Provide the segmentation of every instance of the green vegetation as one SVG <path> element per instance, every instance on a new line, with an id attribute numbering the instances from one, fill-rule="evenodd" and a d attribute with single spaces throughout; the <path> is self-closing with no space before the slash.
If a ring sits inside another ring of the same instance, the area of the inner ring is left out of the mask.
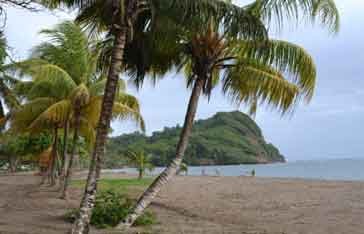
<path id="1" fill-rule="evenodd" d="M 132 190 L 135 188 L 143 188 L 147 186 L 151 183 L 153 179 L 148 177 L 149 178 L 137 179 L 104 179 L 100 180 L 99 185 L 100 191 L 106 191 L 112 189 L 113 189 L 118 192 L 124 192 L 124 193 L 129 191 L 133 192 Z M 74 180 L 76 181 L 72 181 L 72 186 L 79 188 L 83 188 L 85 184 L 85 181 L 81 180 Z"/>
<path id="2" fill-rule="evenodd" d="M 149 186 L 153 179 L 151 178 L 143 178 L 141 179 L 103 179 L 99 181 L 99 189 L 91 219 L 91 224 L 99 228 L 103 228 L 112 227 L 118 224 L 130 211 L 135 202 L 134 198 L 148 186 Z M 138 219 L 135 224 L 137 226 L 147 226 L 156 223 L 155 215 L 152 212 L 148 211 Z M 79 213 L 77 209 L 73 209 L 64 216 L 68 221 L 73 222 Z M 82 189 L 85 185 L 85 180 L 76 180 L 72 182 L 71 186 Z"/>
<path id="3" fill-rule="evenodd" d="M 7 133 L 0 136 L 1 143 L 0 146 L 0 169 L 6 169 L 12 172 L 19 170 L 22 166 L 26 165 L 29 169 L 35 167 L 38 160 L 37 156 L 43 151 L 49 147 L 51 143 L 51 139 L 50 135 L 46 134 L 40 134 L 34 135 L 26 134 L 18 135 Z"/>
<path id="4" fill-rule="evenodd" d="M 227 113 L 218 113 L 209 119 L 196 121 L 193 127 L 190 143 L 186 152 L 185 162 L 189 165 L 211 165 L 216 164 L 221 165 L 232 164 L 255 163 L 282 162 L 284 158 L 272 144 L 267 144 L 264 139 L 260 129 L 250 117 L 240 112 L 231 112 Z M 159 166 L 166 166 L 174 156 L 174 152 L 181 130 L 179 126 L 171 128 L 165 128 L 160 132 L 155 132 L 149 137 L 139 133 L 128 134 L 117 137 L 111 138 L 108 145 L 108 156 L 105 163 L 106 167 L 112 167 L 117 168 L 126 164 L 124 155 L 129 151 L 142 150 L 151 155 L 151 160 L 154 165 Z"/>
<path id="5" fill-rule="evenodd" d="M 91 224 L 98 228 L 107 228 L 116 226 L 121 220 L 125 218 L 130 211 L 135 202 L 134 200 L 129 198 L 126 194 L 115 190 L 116 189 L 106 189 L 108 190 L 101 189 L 101 191 L 99 192 L 95 201 L 95 206 L 92 212 L 91 220 Z M 148 211 L 138 218 L 134 225 L 139 226 L 145 226 L 150 225 L 156 223 L 156 219 L 153 213 Z M 75 209 L 68 212 L 65 217 L 68 221 L 73 222 L 76 218 L 79 213 L 78 209 Z"/>

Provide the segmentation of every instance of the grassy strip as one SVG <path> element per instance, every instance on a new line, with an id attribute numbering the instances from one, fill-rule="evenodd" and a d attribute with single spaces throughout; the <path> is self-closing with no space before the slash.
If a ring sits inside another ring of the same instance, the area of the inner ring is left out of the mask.
<path id="1" fill-rule="evenodd" d="M 112 189 L 113 190 L 117 192 L 131 192 L 130 190 L 138 189 L 137 190 L 143 189 L 150 185 L 152 183 L 153 179 L 148 177 L 148 178 L 139 179 L 129 178 L 123 179 L 125 178 L 115 179 L 102 179 L 100 180 L 98 185 L 99 191 L 104 191 Z M 85 185 L 85 180 L 75 180 L 73 181 L 72 182 L 72 186 L 78 188 L 83 188 Z"/>

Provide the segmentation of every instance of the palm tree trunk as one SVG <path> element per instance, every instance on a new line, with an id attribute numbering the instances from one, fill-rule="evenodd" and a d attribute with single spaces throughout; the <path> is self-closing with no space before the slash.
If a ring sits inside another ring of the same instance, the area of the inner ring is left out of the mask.
<path id="1" fill-rule="evenodd" d="M 69 122 L 70 121 L 66 120 L 64 126 L 63 144 L 61 166 L 60 184 L 60 190 L 62 190 L 64 185 L 65 176 L 66 176 L 68 162 L 67 151 L 67 142 L 68 134 Z"/>
<path id="2" fill-rule="evenodd" d="M 144 169 L 139 169 L 138 178 L 140 181 L 143 177 L 143 173 L 144 175 L 143 170 Z"/>
<path id="3" fill-rule="evenodd" d="M 61 199 L 67 199 L 67 191 L 72 170 L 74 156 L 76 152 L 78 137 L 79 133 L 79 129 L 81 120 L 81 107 L 78 105 L 75 109 L 75 120 L 73 140 L 72 144 L 71 155 L 70 154 L 68 165 L 66 169 L 65 170 L 65 177 L 62 186 L 63 186 L 62 189 Z"/>
<path id="4" fill-rule="evenodd" d="M 9 169 L 10 173 L 15 173 L 17 169 L 18 161 L 19 161 L 17 157 L 13 155 L 12 155 L 8 157 Z"/>
<path id="5" fill-rule="evenodd" d="M 94 206 L 97 189 L 97 183 L 99 178 L 105 149 L 105 145 L 112 115 L 112 111 L 120 72 L 123 61 L 125 42 L 126 44 L 127 26 L 122 26 L 115 34 L 115 36 L 112 54 L 111 63 L 108 74 L 107 82 L 105 88 L 99 122 L 98 124 L 95 144 L 90 164 L 89 172 L 84 194 L 81 204 L 79 217 L 75 222 L 72 229 L 72 234 L 87 234 L 89 231 L 89 226 L 92 210 Z"/>
<path id="6" fill-rule="evenodd" d="M 0 99 L 0 120 L 4 118 L 5 118 L 5 113 L 3 105 Z M 3 123 L 0 122 L 0 132 L 2 132 L 5 128 L 5 122 Z"/>
<path id="7" fill-rule="evenodd" d="M 49 167 L 49 171 L 48 175 L 50 179 L 50 185 L 53 186 L 55 185 L 55 173 L 57 153 L 58 134 L 58 128 L 56 127 L 54 131 L 54 140 L 52 148 L 51 159 L 50 165 Z"/>
<path id="8" fill-rule="evenodd" d="M 62 155 L 62 164 L 61 166 L 62 170 L 61 175 L 64 176 L 65 174 L 66 165 L 67 159 L 67 140 L 68 136 L 69 122 L 70 121 L 66 120 L 64 126 L 63 144 Z"/>
<path id="9" fill-rule="evenodd" d="M 176 175 L 176 173 L 180 166 L 182 162 L 185 151 L 187 147 L 189 138 L 192 130 L 193 124 L 194 119 L 196 114 L 199 99 L 202 91 L 203 85 L 203 79 L 197 79 L 194 85 L 186 113 L 185 120 L 180 137 L 176 150 L 176 157 L 166 168 L 154 181 L 149 187 L 142 195 L 139 199 L 137 203 L 130 214 L 126 218 L 124 221 L 120 223 L 117 227 L 123 229 L 131 226 L 135 221 L 143 212 L 148 206 L 164 185 L 166 185 L 172 177 Z"/>

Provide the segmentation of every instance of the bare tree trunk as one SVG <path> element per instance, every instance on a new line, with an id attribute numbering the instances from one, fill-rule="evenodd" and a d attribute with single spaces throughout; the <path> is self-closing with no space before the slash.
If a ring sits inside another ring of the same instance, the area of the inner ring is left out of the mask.
<path id="1" fill-rule="evenodd" d="M 56 177 L 59 178 L 60 178 L 60 177 L 62 170 L 62 159 L 61 159 L 59 154 L 57 154 L 56 161 Z"/>
<path id="2" fill-rule="evenodd" d="M 17 156 L 10 156 L 8 157 L 9 169 L 10 173 L 15 173 L 17 170 L 18 162 L 20 161 L 15 157 Z"/>
<path id="3" fill-rule="evenodd" d="M 81 107 L 78 105 L 75 109 L 75 115 L 74 132 L 72 146 L 71 154 L 69 158 L 69 162 L 67 167 L 65 170 L 65 175 L 64 180 L 62 184 L 62 190 L 61 199 L 67 199 L 68 195 L 67 191 L 72 171 L 72 168 L 74 156 L 76 152 L 78 137 L 79 133 L 79 129 L 81 120 Z"/>
<path id="4" fill-rule="evenodd" d="M 192 130 L 193 124 L 197 109 L 198 105 L 199 98 L 201 94 L 203 86 L 203 79 L 197 79 L 194 85 L 191 96 L 189 102 L 186 114 L 184 123 L 180 137 L 176 150 L 176 157 L 154 181 L 142 195 L 133 209 L 131 213 L 127 216 L 125 220 L 120 223 L 117 227 L 121 229 L 130 227 L 135 221 L 139 217 L 152 201 L 164 185 L 166 185 L 172 177 L 176 175 L 176 173 L 180 166 L 182 162 L 185 151 L 187 147 L 189 138 Z"/>
<path id="5" fill-rule="evenodd" d="M 75 221 L 71 233 L 74 234 L 85 234 L 89 233 L 89 226 L 92 210 L 94 206 L 97 189 L 97 185 L 99 178 L 105 149 L 105 145 L 112 115 L 112 111 L 120 72 L 123 61 L 125 42 L 126 44 L 127 29 L 124 25 L 114 34 L 115 36 L 112 54 L 111 63 L 105 88 L 99 122 L 98 124 L 95 144 L 90 164 L 89 172 L 84 194 L 81 204 L 79 217 Z"/>

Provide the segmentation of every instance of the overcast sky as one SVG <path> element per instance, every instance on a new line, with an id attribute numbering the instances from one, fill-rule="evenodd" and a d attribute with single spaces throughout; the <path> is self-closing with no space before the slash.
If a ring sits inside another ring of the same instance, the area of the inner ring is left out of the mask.
<path id="1" fill-rule="evenodd" d="M 273 37 L 290 41 L 305 47 L 315 60 L 318 72 L 316 93 L 312 102 L 308 105 L 301 104 L 293 116 L 281 118 L 277 112 L 260 109 L 255 120 L 262 129 L 266 139 L 276 145 L 289 161 L 326 158 L 364 158 L 364 148 L 363 139 L 364 127 L 363 122 L 364 118 L 364 42 L 364 13 L 364 0 L 336 0 L 341 14 L 341 29 L 339 34 L 335 36 L 330 35 L 327 31 L 318 27 L 312 27 L 303 24 L 295 29 L 291 28 Z M 141 102 L 142 112 L 146 121 L 148 134 L 165 126 L 173 126 L 183 121 L 184 115 L 189 94 L 185 87 L 182 75 L 169 75 L 154 88 L 148 83 L 138 92 L 131 87 L 129 91 L 137 96 Z M 38 34 L 39 30 L 49 27 L 65 19 L 71 19 L 72 15 L 65 13 L 31 13 L 16 9 L 9 9 L 6 30 L 6 35 L 15 57 L 20 58 L 27 56 L 30 48 L 43 40 Z M 220 90 L 216 89 L 209 103 L 205 100 L 201 101 L 197 115 L 198 119 L 209 117 L 219 111 L 229 111 L 236 110 L 237 106 L 233 106 L 220 94 Z M 114 135 L 136 130 L 131 123 L 113 123 Z"/>

